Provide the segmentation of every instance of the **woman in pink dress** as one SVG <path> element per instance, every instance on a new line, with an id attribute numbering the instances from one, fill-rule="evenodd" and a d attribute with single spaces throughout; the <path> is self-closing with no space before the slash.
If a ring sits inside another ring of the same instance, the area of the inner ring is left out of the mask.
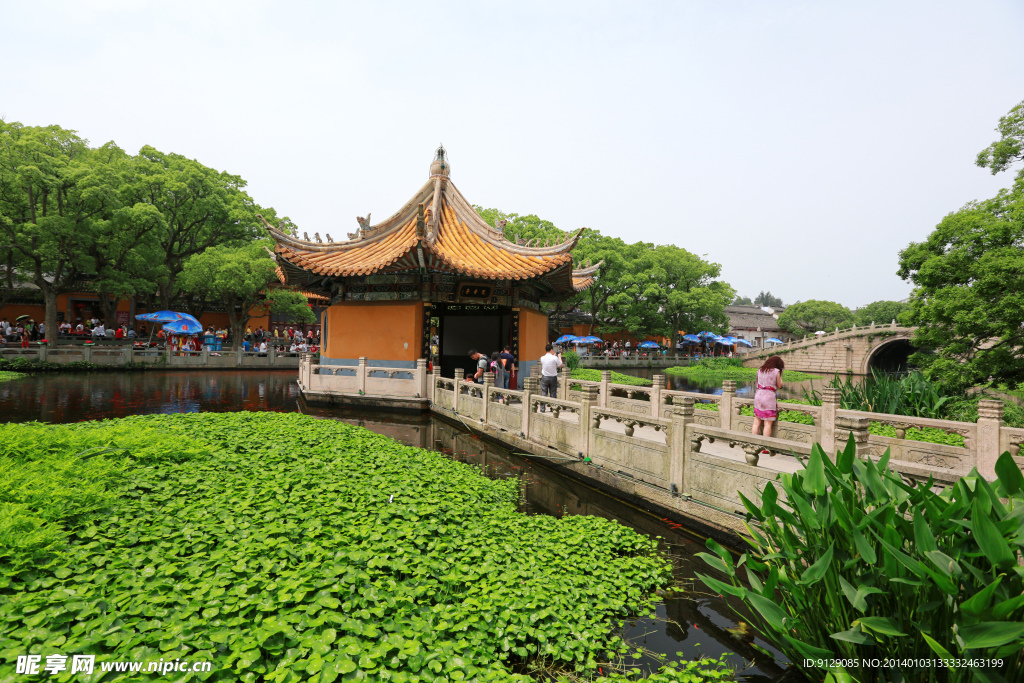
<path id="1" fill-rule="evenodd" d="M 759 369 L 757 375 L 757 383 L 754 401 L 754 419 L 751 433 L 757 435 L 762 433 L 762 425 L 764 425 L 763 436 L 772 437 L 778 416 L 777 390 L 782 387 L 782 372 L 785 364 L 779 356 L 770 356 Z"/>

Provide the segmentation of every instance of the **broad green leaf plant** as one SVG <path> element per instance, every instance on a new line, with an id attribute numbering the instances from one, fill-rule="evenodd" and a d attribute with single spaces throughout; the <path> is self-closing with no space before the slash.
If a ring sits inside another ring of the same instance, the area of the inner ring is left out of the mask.
<path id="1" fill-rule="evenodd" d="M 713 591 L 739 597 L 754 614 L 757 629 L 814 680 L 865 683 L 870 681 L 1011 683 L 1024 680 L 1024 478 L 1009 452 L 996 461 L 997 481 L 990 483 L 974 470 L 949 489 L 935 490 L 931 481 L 911 486 L 889 467 L 889 453 L 878 460 L 858 458 L 852 437 L 832 462 L 816 444 L 803 470 L 779 476 L 779 487 L 767 483 L 758 504 L 744 497 L 751 550 L 735 561 L 726 550 L 710 539 L 701 558 L 725 577 L 698 576 Z M 978 666 L 920 666 L 901 659 L 975 660 Z M 862 664 L 876 658 L 893 658 L 895 666 L 874 668 Z"/>

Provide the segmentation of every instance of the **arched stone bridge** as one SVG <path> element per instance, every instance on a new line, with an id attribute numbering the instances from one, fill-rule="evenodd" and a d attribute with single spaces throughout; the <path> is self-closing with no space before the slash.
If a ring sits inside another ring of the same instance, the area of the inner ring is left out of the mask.
<path id="1" fill-rule="evenodd" d="M 827 375 L 838 373 L 870 374 L 873 369 L 890 372 L 907 371 L 907 357 L 916 350 L 910 340 L 916 328 L 893 325 L 884 326 L 855 327 L 818 336 L 814 336 L 744 354 L 744 366 L 757 367 L 770 355 L 781 355 L 787 369 Z"/>

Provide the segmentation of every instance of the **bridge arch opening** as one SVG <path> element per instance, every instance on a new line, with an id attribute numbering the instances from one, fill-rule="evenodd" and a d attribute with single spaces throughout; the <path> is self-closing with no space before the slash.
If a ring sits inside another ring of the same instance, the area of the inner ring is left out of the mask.
<path id="1" fill-rule="evenodd" d="M 871 352 L 865 362 L 865 374 L 870 374 L 875 370 L 884 373 L 897 374 L 906 373 L 910 371 L 909 356 L 918 350 L 912 345 L 908 339 L 898 338 L 879 345 Z"/>

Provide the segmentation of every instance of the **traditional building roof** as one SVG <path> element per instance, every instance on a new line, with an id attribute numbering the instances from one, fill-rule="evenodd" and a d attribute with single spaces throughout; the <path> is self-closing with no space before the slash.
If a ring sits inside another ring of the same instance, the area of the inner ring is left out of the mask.
<path id="1" fill-rule="evenodd" d="M 731 305 L 725 307 L 725 312 L 729 318 L 731 329 L 744 329 L 755 330 L 759 328 L 763 331 L 777 331 L 782 329 L 778 324 L 777 319 L 771 314 L 757 306 Z"/>
<path id="2" fill-rule="evenodd" d="M 368 218 L 358 218 L 359 231 L 348 234 L 349 241 L 322 243 L 317 232 L 314 240 L 300 239 L 264 221 L 276 243 L 275 252 L 282 270 L 278 277 L 285 283 L 303 271 L 309 276 L 300 279 L 303 285 L 315 278 L 326 279 L 423 268 L 452 271 L 476 278 L 522 280 L 542 278 L 557 292 L 565 294 L 584 289 L 591 284 L 600 264 L 573 272 L 571 252 L 584 230 L 564 234 L 557 244 L 538 244 L 507 240 L 501 229 L 488 225 L 450 180 L 450 167 L 441 146 L 431 166 L 429 179 L 401 209 L 381 223 L 371 226 Z"/>

